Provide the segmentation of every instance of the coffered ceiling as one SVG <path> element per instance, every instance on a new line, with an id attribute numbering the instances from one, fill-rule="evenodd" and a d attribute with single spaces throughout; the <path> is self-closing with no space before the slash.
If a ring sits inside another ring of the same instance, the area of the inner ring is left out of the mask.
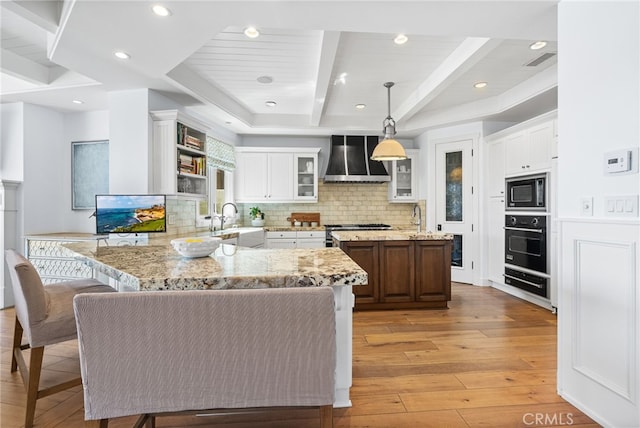
<path id="1" fill-rule="evenodd" d="M 23 101 L 65 111 L 107 110 L 108 92 L 149 87 L 183 104 L 193 114 L 239 134 L 286 134 L 325 135 L 342 132 L 382 132 L 382 120 L 387 116 L 387 92 L 383 82 L 396 82 L 391 91 L 391 114 L 398 124 L 398 137 L 412 137 L 430 128 L 472 120 L 520 121 L 557 107 L 556 1 L 157 1 L 1 1 L 1 102 Z M 152 13 L 154 3 L 169 7 L 170 16 L 160 17 Z M 255 26 L 261 34 L 256 38 L 245 37 L 244 28 Z M 403 45 L 394 44 L 394 37 L 402 32 L 409 40 Z M 122 61 L 113 55 L 116 50 L 126 51 L 132 58 Z M 531 50 L 529 46 L 540 39 L 548 43 L 541 50 Z M 472 85 L 483 80 L 487 87 L 478 90 Z M 266 101 L 274 101 L 276 106 L 268 107 Z"/>

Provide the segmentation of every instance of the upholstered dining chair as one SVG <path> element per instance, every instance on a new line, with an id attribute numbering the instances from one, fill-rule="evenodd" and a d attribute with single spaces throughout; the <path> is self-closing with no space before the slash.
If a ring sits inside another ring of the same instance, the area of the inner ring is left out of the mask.
<path id="1" fill-rule="evenodd" d="M 15 372 L 18 367 L 27 392 L 25 427 L 29 428 L 33 425 L 36 400 L 81 384 L 80 377 L 43 389 L 39 389 L 41 371 L 45 346 L 70 340 L 77 339 L 76 326 L 73 308 L 73 297 L 78 294 L 89 292 L 105 292 L 116 291 L 111 287 L 93 279 L 83 279 L 60 282 L 44 286 L 38 273 L 32 264 L 24 257 L 13 250 L 6 250 L 6 259 L 10 274 L 14 296 L 16 317 L 12 350 L 11 372 Z M 22 351 L 30 348 L 29 365 L 27 365 Z M 26 344 L 22 344 L 23 334 L 26 338 Z"/>

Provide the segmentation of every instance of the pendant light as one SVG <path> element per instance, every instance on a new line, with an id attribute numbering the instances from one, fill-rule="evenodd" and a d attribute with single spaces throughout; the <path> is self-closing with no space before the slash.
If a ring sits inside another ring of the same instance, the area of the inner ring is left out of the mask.
<path id="1" fill-rule="evenodd" d="M 408 158 L 403 147 L 400 143 L 392 138 L 396 135 L 395 126 L 395 122 L 390 113 L 390 89 L 394 84 L 394 82 L 387 82 L 383 84 L 387 88 L 388 96 L 388 115 L 383 122 L 384 139 L 375 148 L 371 157 L 372 160 L 381 161 L 402 160 Z"/>

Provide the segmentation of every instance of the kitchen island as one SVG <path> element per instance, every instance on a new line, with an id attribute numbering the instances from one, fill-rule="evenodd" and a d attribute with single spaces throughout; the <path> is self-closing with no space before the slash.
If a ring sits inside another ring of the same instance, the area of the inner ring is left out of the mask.
<path id="1" fill-rule="evenodd" d="M 87 264 L 104 277 L 119 291 L 155 291 L 166 290 L 223 289 L 327 286 L 332 287 L 336 304 L 336 334 L 337 358 L 334 407 L 347 407 L 351 405 L 349 397 L 352 375 L 352 328 L 353 288 L 366 285 L 368 280 L 367 273 L 338 248 L 307 249 L 254 249 L 238 247 L 233 245 L 221 245 L 210 257 L 194 258 L 184 258 L 171 247 L 168 239 L 152 239 L 138 242 L 133 245 L 122 245 L 117 241 L 106 240 L 67 244 L 63 245 L 74 253 L 75 258 Z"/>
<path id="2" fill-rule="evenodd" d="M 447 308 L 447 303 L 451 298 L 451 252 L 453 235 L 441 233 L 430 233 L 402 230 L 368 230 L 364 231 L 334 231 L 332 235 L 334 242 L 334 246 L 338 246 L 366 271 L 369 277 L 368 285 L 354 289 L 356 310 L 379 309 Z"/>

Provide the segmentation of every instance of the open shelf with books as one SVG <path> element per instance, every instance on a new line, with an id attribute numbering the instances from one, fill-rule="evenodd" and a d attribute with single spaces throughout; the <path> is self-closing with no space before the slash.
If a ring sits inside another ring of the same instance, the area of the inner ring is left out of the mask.
<path id="1" fill-rule="evenodd" d="M 161 193 L 206 197 L 208 193 L 208 184 L 206 154 L 206 132 L 207 126 L 192 119 L 175 110 L 150 112 L 153 119 L 154 163 L 154 191 Z"/>

